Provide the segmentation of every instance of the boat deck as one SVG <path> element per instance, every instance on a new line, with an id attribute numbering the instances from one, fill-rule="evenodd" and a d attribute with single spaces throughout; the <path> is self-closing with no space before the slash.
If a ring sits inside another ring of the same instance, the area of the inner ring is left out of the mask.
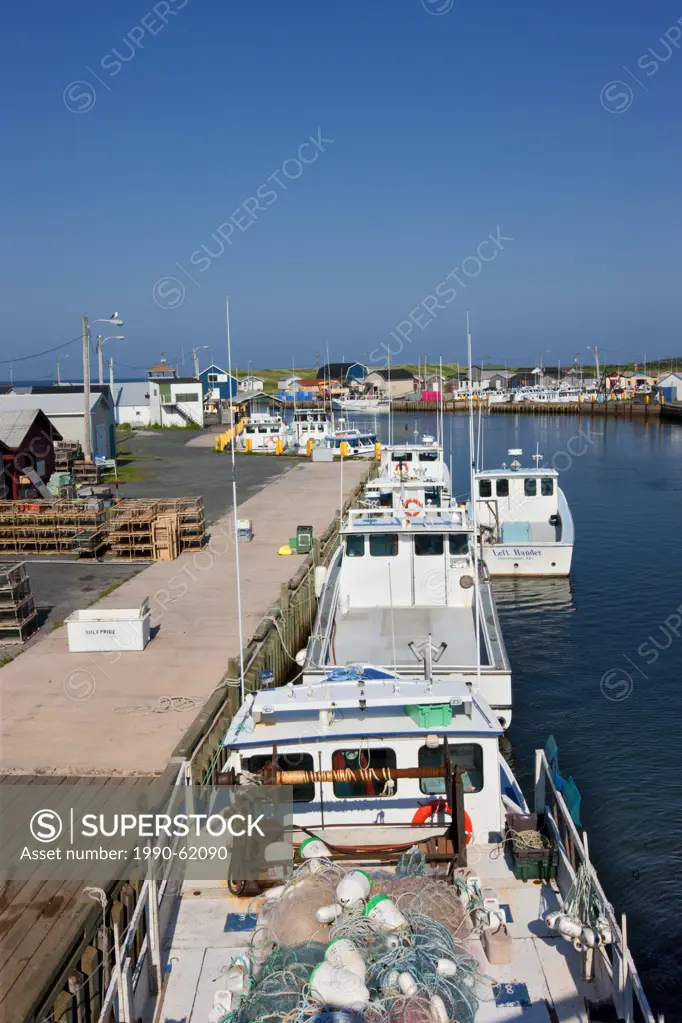
<path id="1" fill-rule="evenodd" d="M 418 646 L 430 639 L 435 648 L 445 641 L 447 646 L 440 665 L 471 666 L 476 665 L 476 643 L 474 613 L 471 608 L 435 606 L 390 608 L 351 608 L 347 614 L 337 614 L 334 646 L 337 664 L 344 665 L 357 660 L 358 650 L 362 650 L 364 662 L 379 665 L 392 665 L 394 660 L 393 647 L 393 633 L 395 633 L 395 653 L 397 664 L 416 666 L 418 662 L 408 645 L 412 641 Z M 488 664 L 483 642 L 481 643 L 481 664 Z"/>
<path id="2" fill-rule="evenodd" d="M 470 846 L 469 863 L 471 872 L 480 876 L 484 884 L 495 889 L 500 905 L 507 907 L 508 929 L 513 941 L 512 963 L 495 967 L 487 961 L 480 939 L 472 937 L 466 943 L 490 982 L 489 998 L 480 1004 L 476 1017 L 477 1023 L 505 1023 L 522 1017 L 526 1023 L 587 1023 L 585 999 L 598 1000 L 597 988 L 581 979 L 579 955 L 567 941 L 551 935 L 543 921 L 544 914 L 560 906 L 554 886 L 517 880 L 504 857 L 493 846 Z M 205 1023 L 213 1003 L 213 993 L 223 987 L 221 980 L 233 957 L 244 954 L 254 933 L 253 920 L 245 917 L 251 898 L 231 896 L 225 887 L 214 887 L 188 882 L 185 886 L 173 934 L 164 951 L 172 967 L 162 1009 L 158 1023 Z M 151 1006 L 142 1023 L 151 1023 L 153 1010 Z"/>

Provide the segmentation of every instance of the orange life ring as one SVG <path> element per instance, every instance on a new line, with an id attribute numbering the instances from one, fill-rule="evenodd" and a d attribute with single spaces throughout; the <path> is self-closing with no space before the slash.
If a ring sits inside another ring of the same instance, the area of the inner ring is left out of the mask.
<path id="1" fill-rule="evenodd" d="M 414 517 L 419 514 L 419 510 L 423 507 L 422 503 L 419 499 L 414 497 L 410 497 L 404 501 L 403 506 L 405 510 L 408 517 Z M 407 509 L 412 505 L 417 505 L 416 510 L 412 511 Z"/>
<path id="2" fill-rule="evenodd" d="M 401 461 L 397 461 L 395 468 L 397 473 L 401 476 L 405 475 L 405 474 L 409 473 L 409 467 L 408 463 Z"/>
<path id="3" fill-rule="evenodd" d="M 416 812 L 411 822 L 412 826 L 418 826 L 424 824 L 435 814 L 443 812 L 452 817 L 452 812 L 450 807 L 446 800 L 442 798 L 438 798 L 420 806 Z M 470 844 L 473 838 L 473 827 L 471 819 L 467 811 L 464 811 L 464 819 L 466 844 Z"/>

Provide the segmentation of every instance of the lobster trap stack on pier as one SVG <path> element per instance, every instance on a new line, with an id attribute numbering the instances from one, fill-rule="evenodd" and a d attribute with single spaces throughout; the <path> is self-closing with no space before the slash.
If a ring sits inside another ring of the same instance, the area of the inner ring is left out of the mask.
<path id="1" fill-rule="evenodd" d="M 38 628 L 38 621 L 29 579 L 23 563 L 11 566 L 0 567 L 0 645 L 22 643 Z"/>
<path id="2" fill-rule="evenodd" d="M 71 554 L 75 550 L 73 540 L 83 533 L 94 534 L 101 533 L 105 524 L 106 514 L 101 501 L 60 501 L 50 502 L 37 500 L 33 502 L 2 500 L 0 504 L 0 554 Z"/>
<path id="3" fill-rule="evenodd" d="M 114 556 L 126 560 L 174 560 L 182 551 L 199 549 L 205 545 L 206 537 L 203 503 L 202 498 L 181 498 L 120 500 L 110 509 L 107 530 L 107 541 Z"/>

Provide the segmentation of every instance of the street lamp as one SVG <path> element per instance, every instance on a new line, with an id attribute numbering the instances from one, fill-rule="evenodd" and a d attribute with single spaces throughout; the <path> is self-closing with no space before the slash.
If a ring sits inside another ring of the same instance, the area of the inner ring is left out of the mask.
<path id="1" fill-rule="evenodd" d="M 57 367 L 57 382 L 60 387 L 61 385 L 60 362 L 61 358 L 67 359 L 71 357 L 68 353 L 62 356 L 57 355 L 56 359 Z"/>
<path id="2" fill-rule="evenodd" d="M 192 353 L 194 365 L 195 376 L 198 380 L 199 376 L 199 370 L 198 351 L 203 350 L 208 350 L 210 346 L 206 345 L 202 345 L 204 346 L 199 346 L 192 349 Z"/>
<path id="3" fill-rule="evenodd" d="M 83 364 L 84 422 L 84 462 L 92 463 L 92 451 L 90 405 L 90 363 L 89 340 L 89 324 L 87 316 L 83 316 L 82 321 L 83 356 Z M 116 326 L 122 326 L 124 321 L 119 316 L 118 312 L 114 312 L 109 318 L 100 318 L 93 320 L 92 324 L 103 322 Z"/>
<path id="4" fill-rule="evenodd" d="M 98 365 L 99 384 L 103 385 L 104 381 L 103 364 L 103 344 L 109 340 L 121 340 L 125 339 L 123 335 L 120 335 L 104 337 L 98 334 L 97 339 Z"/>

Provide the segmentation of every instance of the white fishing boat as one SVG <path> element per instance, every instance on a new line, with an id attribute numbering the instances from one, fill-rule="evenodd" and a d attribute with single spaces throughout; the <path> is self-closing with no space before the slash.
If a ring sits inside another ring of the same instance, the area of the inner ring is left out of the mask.
<path id="1" fill-rule="evenodd" d="M 511 464 L 498 470 L 478 470 L 475 474 L 475 486 L 477 518 L 481 544 L 481 555 L 492 575 L 567 576 L 570 572 L 574 542 L 574 524 L 566 497 L 558 484 L 560 475 L 557 470 L 543 467 L 539 464 L 542 458 L 539 453 L 533 456 L 536 463 L 534 468 L 523 468 L 518 460 L 522 453 L 522 449 L 510 449 Z"/>
<path id="2" fill-rule="evenodd" d="M 338 420 L 337 428 L 323 438 L 323 445 L 337 455 L 344 454 L 349 457 L 371 457 L 375 455 L 378 438 L 376 432 L 363 430 L 350 426 L 346 426 L 344 420 Z"/>
<path id="3" fill-rule="evenodd" d="M 239 403 L 244 412 L 240 422 L 240 430 L 237 440 L 237 445 L 240 450 L 248 450 L 274 453 L 278 441 L 283 441 L 287 430 L 287 424 L 281 412 L 281 402 L 277 399 L 266 395 L 258 394 Z"/>
<path id="4" fill-rule="evenodd" d="M 318 614 L 306 652 L 300 658 L 304 666 L 304 681 L 310 684 L 325 677 L 331 667 L 344 667 L 361 657 L 400 676 L 414 676 L 417 661 L 427 679 L 447 679 L 460 682 L 478 680 L 482 694 L 506 730 L 512 718 L 511 671 L 504 646 L 487 569 L 474 553 L 473 527 L 465 508 L 420 508 L 412 506 L 397 513 L 391 509 L 350 510 L 341 532 L 342 543 L 326 573 L 320 569 Z"/>
<path id="5" fill-rule="evenodd" d="M 341 398 L 332 398 L 332 407 L 336 410 L 344 412 L 352 412 L 361 413 L 372 415 L 379 413 L 389 413 L 391 410 L 391 402 L 389 398 L 374 397 L 360 395 Z"/>
<path id="6" fill-rule="evenodd" d="M 334 433 L 334 426 L 330 416 L 324 409 L 295 409 L 287 432 L 293 444 L 304 454 L 311 440 L 316 447 L 322 445 L 325 437 L 330 436 Z"/>
<path id="7" fill-rule="evenodd" d="M 450 473 L 444 459 L 444 448 L 431 435 L 424 435 L 419 443 L 408 445 L 381 445 L 379 475 L 367 483 L 365 490 L 365 502 L 368 507 L 388 507 L 412 517 L 421 509 L 449 507 L 451 498 L 451 484 Z"/>
<path id="8" fill-rule="evenodd" d="M 590 860 L 586 835 L 579 830 L 577 789 L 559 776 L 556 745 L 551 741 L 535 755 L 533 814 L 500 748 L 497 719 L 474 684 L 371 676 L 367 668 L 355 680 L 260 691 L 247 696 L 224 736 L 226 763 L 217 792 L 231 791 L 234 805 L 258 792 L 264 809 L 281 793 L 291 793 L 291 814 L 259 839 L 234 840 L 228 862 L 213 872 L 226 882 L 188 880 L 182 889 L 149 873 L 140 893 L 140 909 L 116 945 L 116 964 L 102 1001 L 102 1018 L 219 1023 L 310 1021 L 316 1023 L 507 1023 L 519 1019 L 542 1023 L 629 1020 L 656 1023 L 628 946 L 626 917 L 617 918 Z M 175 856 L 186 840 L 176 839 L 167 848 Z M 292 845 L 296 870 L 291 877 Z"/>

